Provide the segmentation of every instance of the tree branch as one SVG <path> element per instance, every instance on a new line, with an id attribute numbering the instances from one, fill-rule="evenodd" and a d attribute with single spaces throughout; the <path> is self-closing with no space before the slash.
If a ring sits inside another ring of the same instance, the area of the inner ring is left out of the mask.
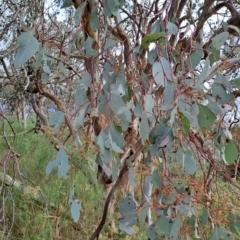
<path id="1" fill-rule="evenodd" d="M 124 30 L 120 27 L 116 17 L 114 17 L 115 21 L 117 26 L 116 27 L 119 38 L 123 43 L 124 47 L 124 61 L 126 65 L 130 63 L 132 59 L 131 54 L 131 47 L 130 40 L 128 36 Z"/>
<path id="2" fill-rule="evenodd" d="M 80 73 L 76 72 L 78 71 L 76 70 L 68 63 L 61 58 L 53 56 L 49 54 L 46 54 L 47 56 L 54 59 L 62 62 L 67 66 L 70 68 L 67 68 L 71 70 L 80 78 L 82 78 L 82 76 L 78 74 Z M 75 56 L 71 56 L 69 57 L 73 57 Z M 74 57 L 77 58 L 79 57 Z"/>
<path id="3" fill-rule="evenodd" d="M 67 115 L 65 106 L 63 102 L 55 96 L 49 92 L 46 88 L 41 85 L 42 84 L 37 83 L 36 85 L 37 85 L 38 92 L 54 102 L 59 110 L 63 112 L 64 113 L 66 125 L 67 125 L 74 140 L 77 146 L 78 147 L 82 145 L 77 133 L 74 128 L 71 122 L 71 121 Z"/>
<path id="4" fill-rule="evenodd" d="M 223 2 L 217 5 L 210 9 L 210 6 L 213 4 L 208 1 L 210 0 L 205 0 L 205 2 L 203 8 L 205 10 L 203 10 L 201 15 L 198 21 L 196 29 L 194 34 L 194 38 L 195 40 L 198 36 L 203 27 L 204 23 L 219 10 L 224 7 L 226 7 L 229 5 L 225 2 Z M 210 10 L 207 12 L 206 12 L 209 8 Z"/>
<path id="5" fill-rule="evenodd" d="M 208 71 L 206 78 L 206 82 L 207 81 L 211 79 L 215 76 L 218 70 L 219 72 L 219 70 L 224 63 L 224 70 L 226 70 L 230 68 L 231 67 L 236 64 L 240 64 L 240 58 L 233 58 L 231 59 L 225 60 L 221 60 L 215 63 L 215 65 L 211 67 Z M 227 68 L 225 67 L 227 66 Z M 227 62 L 227 65 L 226 64 Z"/>
<path id="6" fill-rule="evenodd" d="M 33 109 L 36 114 L 41 120 L 44 126 L 49 126 L 47 119 L 47 118 L 43 113 L 41 109 L 41 108 L 38 107 L 36 103 L 36 100 L 34 94 L 31 95 L 31 100 L 30 100 L 32 104 Z"/>
<path id="7" fill-rule="evenodd" d="M 128 168 L 127 161 L 128 159 L 125 159 L 125 161 L 121 159 L 121 161 L 124 161 L 124 163 L 120 172 L 118 178 L 114 184 L 110 192 L 109 193 L 105 202 L 103 213 L 101 220 L 97 228 L 90 238 L 89 240 L 93 240 L 96 238 L 98 238 L 101 231 L 106 221 L 109 205 L 111 201 L 112 197 L 114 193 L 117 189 L 122 180 L 122 178 L 125 172 Z M 128 160 L 133 159 L 133 163 L 135 160 L 142 151 L 143 151 L 144 147 L 141 143 L 141 140 L 138 141 L 138 146 L 135 153 L 129 158 L 130 159 Z"/>
<path id="8" fill-rule="evenodd" d="M 179 4 L 178 9 L 176 15 L 176 19 L 180 19 L 180 17 L 182 14 L 183 9 L 186 4 L 186 0 L 181 0 Z"/>

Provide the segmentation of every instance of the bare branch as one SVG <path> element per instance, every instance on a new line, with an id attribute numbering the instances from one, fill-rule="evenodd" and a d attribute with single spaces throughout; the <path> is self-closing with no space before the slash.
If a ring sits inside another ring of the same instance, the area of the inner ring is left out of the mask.
<path id="1" fill-rule="evenodd" d="M 224 70 L 226 70 L 232 67 L 232 66 L 236 64 L 239 65 L 240 63 L 240 58 L 233 58 L 231 59 L 225 60 L 221 60 L 215 63 L 215 65 L 211 67 L 208 71 L 207 75 L 206 80 L 207 81 L 211 79 L 216 75 L 217 71 L 219 71 L 219 68 L 220 70 L 222 65 L 227 63 L 227 69 L 226 69 L 226 65 L 224 66 Z"/>
<path id="2" fill-rule="evenodd" d="M 37 115 L 38 115 L 42 122 L 44 126 L 49 126 L 47 119 L 47 118 L 42 112 L 41 108 L 38 107 L 36 103 L 35 95 L 33 93 L 31 97 L 31 102 L 34 110 Z"/>
<path id="3" fill-rule="evenodd" d="M 125 64 L 129 64 L 129 61 L 130 63 L 132 59 L 131 54 L 131 45 L 129 37 L 124 30 L 120 27 L 116 17 L 114 17 L 117 27 L 115 28 L 117 28 L 117 32 L 120 40 L 123 42 L 124 46 L 124 58 Z"/>
<path id="4" fill-rule="evenodd" d="M 69 67 L 69 69 L 73 71 L 78 77 L 82 78 L 81 74 L 80 76 L 78 72 L 78 71 L 73 68 L 70 64 L 61 58 L 56 57 L 49 54 L 45 54 L 48 56 L 49 56 L 49 57 L 62 62 L 67 66 Z"/>
<path id="5" fill-rule="evenodd" d="M 227 6 L 226 7 L 228 8 L 232 15 L 239 15 L 239 12 L 238 12 L 233 4 L 232 0 L 228 0 L 228 4 L 226 1 Z"/>
<path id="6" fill-rule="evenodd" d="M 20 11 L 18 4 L 14 4 L 14 5 L 17 9 L 14 17 L 12 21 L 11 21 L 7 24 L 5 25 L 4 29 L 3 29 L 1 34 L 0 35 L 0 39 L 2 39 L 6 31 L 8 31 L 10 27 L 16 20 Z"/>
<path id="7" fill-rule="evenodd" d="M 2 63 L 3 67 L 7 77 L 12 84 L 14 83 L 11 77 L 5 62 L 3 58 L 1 59 L 0 59 Z"/>
<path id="8" fill-rule="evenodd" d="M 227 2 L 223 2 L 217 5 L 212 8 L 210 8 L 213 2 L 211 4 L 211 1 L 207 0 L 205 0 L 205 2 L 203 8 L 202 13 L 198 21 L 196 29 L 194 35 L 195 40 L 198 36 L 203 27 L 204 23 L 219 10 L 229 4 L 225 3 Z M 210 10 L 207 13 L 207 11 L 209 8 Z"/>
<path id="9" fill-rule="evenodd" d="M 178 9 L 176 15 L 176 19 L 180 19 L 180 17 L 182 14 L 183 9 L 186 4 L 186 1 L 188 0 L 181 0 L 179 4 Z"/>
<path id="10" fill-rule="evenodd" d="M 41 84 L 37 83 L 37 88 L 40 94 L 44 95 L 46 97 L 54 102 L 60 111 L 64 112 L 66 125 L 67 125 L 74 140 L 78 146 L 77 147 L 81 146 L 82 145 L 77 133 L 74 128 L 67 114 L 66 108 L 65 107 L 64 102 L 63 102 L 58 98 L 52 94 L 44 87 Z"/>

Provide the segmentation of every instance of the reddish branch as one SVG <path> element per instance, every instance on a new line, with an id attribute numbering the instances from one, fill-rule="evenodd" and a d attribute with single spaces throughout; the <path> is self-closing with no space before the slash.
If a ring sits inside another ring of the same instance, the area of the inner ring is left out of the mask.
<path id="1" fill-rule="evenodd" d="M 49 126 L 47 119 L 47 118 L 42 111 L 41 108 L 38 107 L 36 101 L 35 95 L 33 94 L 32 94 L 31 98 L 30 102 L 31 101 L 33 109 L 38 117 L 40 118 L 42 123 L 43 123 L 44 126 Z"/>
<path id="2" fill-rule="evenodd" d="M 74 140 L 76 140 L 76 136 L 77 137 L 73 126 L 71 122 L 71 121 L 67 115 L 65 106 L 63 102 L 58 98 L 52 94 L 41 84 L 38 83 L 36 84 L 38 92 L 42 95 L 46 97 L 55 103 L 59 111 L 62 111 L 64 113 L 66 125 L 67 125 L 69 129 L 72 136 L 73 136 Z"/>

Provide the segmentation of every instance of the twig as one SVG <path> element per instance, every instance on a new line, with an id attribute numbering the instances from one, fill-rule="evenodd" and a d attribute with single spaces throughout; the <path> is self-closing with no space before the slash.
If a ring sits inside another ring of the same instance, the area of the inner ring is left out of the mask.
<path id="1" fill-rule="evenodd" d="M 76 70 L 68 63 L 62 59 L 51 55 L 50 54 L 46 54 L 47 56 L 56 60 L 61 61 L 66 65 L 70 67 L 70 68 L 78 77 L 82 78 L 82 76 L 78 74 L 80 73 L 76 72 L 78 71 Z"/>

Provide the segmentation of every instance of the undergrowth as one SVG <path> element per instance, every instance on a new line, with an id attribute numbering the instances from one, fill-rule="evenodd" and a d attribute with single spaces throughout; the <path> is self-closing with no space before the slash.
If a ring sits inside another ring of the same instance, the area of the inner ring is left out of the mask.
<path id="1" fill-rule="evenodd" d="M 6 126 L 5 130 L 7 138 L 11 146 L 20 157 L 16 158 L 9 156 L 9 150 L 4 138 L 0 137 L 1 167 L 1 172 L 5 171 L 9 175 L 22 183 L 24 187 L 18 188 L 12 186 L 4 187 L 1 193 L 1 206 L 3 210 L 1 214 L 5 214 L 6 221 L 1 224 L 0 239 L 5 239 L 8 234 L 8 239 L 15 240 L 19 239 L 24 240 L 65 239 L 88 239 L 99 224 L 101 218 L 103 207 L 103 191 L 102 186 L 97 184 L 96 178 L 96 174 L 89 170 L 94 167 L 95 156 L 88 152 L 83 159 L 78 152 L 74 150 L 70 141 L 67 147 L 71 153 L 69 158 L 70 168 L 67 178 L 59 178 L 55 169 L 48 177 L 45 172 L 47 164 L 55 158 L 57 153 L 49 137 L 43 134 L 37 134 L 33 131 L 23 134 L 33 128 L 34 123 L 30 121 L 25 131 L 20 124 L 14 123 L 11 125 L 16 133 L 15 137 L 9 126 Z M 100 239 L 136 239 L 143 240 L 147 239 L 138 228 L 138 234 L 131 237 L 120 231 L 112 228 L 107 224 L 102 233 Z M 75 195 L 81 205 L 80 221 L 76 223 L 72 219 L 68 202 L 69 191 L 73 183 L 75 187 Z M 3 130 L 1 134 L 3 136 Z"/>

